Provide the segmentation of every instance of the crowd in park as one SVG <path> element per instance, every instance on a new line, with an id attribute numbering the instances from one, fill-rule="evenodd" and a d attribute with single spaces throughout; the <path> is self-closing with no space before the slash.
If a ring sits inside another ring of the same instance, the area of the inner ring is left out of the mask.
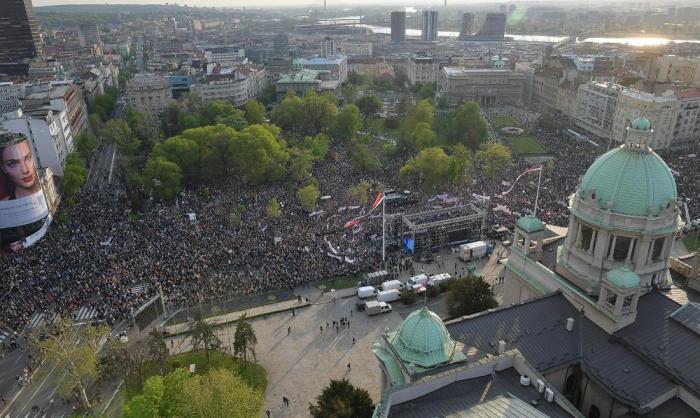
<path id="1" fill-rule="evenodd" d="M 47 236 L 30 249 L 0 259 L 3 278 L 0 291 L 8 296 L 0 307 L 0 316 L 11 329 L 21 330 L 35 312 L 71 312 L 83 307 L 96 308 L 97 319 L 112 323 L 128 318 L 131 312 L 161 288 L 170 304 L 183 305 L 276 289 L 289 289 L 322 279 L 352 275 L 377 269 L 381 255 L 381 213 L 373 212 L 351 230 L 343 227 L 348 221 L 369 211 L 376 195 L 383 188 L 409 189 L 413 198 L 395 210 L 414 212 L 484 200 L 488 201 L 490 222 L 508 227 L 533 208 L 538 173 L 528 174 L 505 196 L 517 176 L 531 166 L 504 147 L 482 144 L 489 131 L 476 103 L 461 108 L 445 120 L 433 121 L 433 106 L 420 102 L 395 126 L 396 143 L 356 135 L 379 104 L 347 105 L 337 111 L 335 101 L 315 95 L 285 99 L 269 115 L 277 127 L 265 124 L 265 110 L 257 107 L 247 112 L 209 106 L 193 111 L 181 102 L 165 111 L 170 138 L 148 148 L 139 180 L 145 197 L 137 204 L 125 197 L 119 202 L 86 189 L 78 194 L 76 203 L 63 205 Z M 556 159 L 543 167 L 538 216 L 546 223 L 565 226 L 568 220 L 567 197 L 575 191 L 580 175 L 606 149 L 564 139 L 560 134 L 536 127 L 533 115 L 531 133 Z M 699 214 L 697 195 L 700 166 L 687 156 L 671 155 L 665 159 L 678 173 L 679 195 L 688 197 L 690 213 Z M 123 182 L 129 184 L 129 166 L 144 147 L 133 135 L 113 138 L 126 158 Z"/>

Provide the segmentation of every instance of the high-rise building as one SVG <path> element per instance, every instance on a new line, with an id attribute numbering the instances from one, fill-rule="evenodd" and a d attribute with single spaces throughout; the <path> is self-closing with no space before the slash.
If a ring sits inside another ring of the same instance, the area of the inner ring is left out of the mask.
<path id="1" fill-rule="evenodd" d="M 289 43 L 288 34 L 281 32 L 274 35 L 272 39 L 274 56 L 277 57 L 285 58 L 289 56 Z"/>
<path id="2" fill-rule="evenodd" d="M 0 15 L 0 64 L 6 64 L 20 63 L 27 60 L 42 54 L 42 44 L 35 17 L 34 16 L 31 0 L 3 0 Z M 23 70 L 26 71 L 26 65 Z"/>
<path id="3" fill-rule="evenodd" d="M 321 47 L 322 56 L 325 58 L 335 54 L 336 52 L 335 47 L 335 43 L 333 39 L 334 38 L 326 37 L 322 40 L 322 49 Z"/>
<path id="4" fill-rule="evenodd" d="M 622 86 L 611 83 L 605 83 L 592 81 L 588 83 L 580 85 L 578 89 L 576 110 L 574 117 L 574 123 L 577 129 L 590 136 L 596 141 L 602 140 L 607 144 L 611 138 L 618 97 L 622 90 Z"/>
<path id="5" fill-rule="evenodd" d="M 96 45 L 101 47 L 102 44 L 99 27 L 95 21 L 86 23 L 79 25 L 80 33 L 80 46 L 86 46 L 91 47 Z"/>
<path id="6" fill-rule="evenodd" d="M 472 36 L 474 32 L 474 19 L 475 17 L 473 13 L 463 13 L 462 17 L 462 21 L 460 35 L 460 40 Z"/>
<path id="7" fill-rule="evenodd" d="M 391 42 L 398 43 L 405 42 L 406 24 L 406 12 L 398 11 L 393 11 L 391 14 Z"/>
<path id="8" fill-rule="evenodd" d="M 677 98 L 672 94 L 665 94 L 661 96 L 631 89 L 626 89 L 618 97 L 614 118 L 612 132 L 612 144 L 616 146 L 625 142 L 628 127 L 631 121 L 643 116 L 649 120 L 654 127 L 653 132 L 648 144 L 652 149 L 665 149 L 670 147 L 678 112 L 680 108 L 680 104 Z"/>
<path id="9" fill-rule="evenodd" d="M 487 13 L 483 26 L 475 36 L 476 39 L 481 40 L 491 40 L 496 41 L 504 39 L 506 30 L 506 23 L 507 17 L 505 13 Z"/>
<path id="10" fill-rule="evenodd" d="M 437 41 L 438 33 L 438 12 L 435 10 L 424 10 L 422 14 L 422 41 Z"/>

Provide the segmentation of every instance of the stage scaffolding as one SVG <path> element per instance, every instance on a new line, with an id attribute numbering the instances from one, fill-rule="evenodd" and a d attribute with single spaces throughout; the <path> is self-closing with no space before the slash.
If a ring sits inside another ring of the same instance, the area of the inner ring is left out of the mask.
<path id="1" fill-rule="evenodd" d="M 472 202 L 464 205 L 409 214 L 395 214 L 387 217 L 388 228 L 391 233 L 387 236 L 400 239 L 403 244 L 412 239 L 414 253 L 434 250 L 467 242 L 482 240 L 485 230 L 488 207 L 481 208 Z"/>

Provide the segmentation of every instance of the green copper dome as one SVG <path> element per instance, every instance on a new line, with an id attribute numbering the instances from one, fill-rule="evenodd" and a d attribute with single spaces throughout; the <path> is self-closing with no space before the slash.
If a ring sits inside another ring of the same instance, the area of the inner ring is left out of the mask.
<path id="1" fill-rule="evenodd" d="M 651 124 L 649 120 L 645 118 L 641 117 L 636 119 L 631 122 L 631 127 L 634 129 L 640 130 L 647 131 L 651 129 Z"/>
<path id="2" fill-rule="evenodd" d="M 672 200 L 676 200 L 677 196 L 676 184 L 670 169 L 662 159 L 654 152 L 650 150 L 633 150 L 624 145 L 608 152 L 597 159 L 586 172 L 581 182 L 579 195 L 582 200 L 595 199 L 599 208 L 620 214 L 634 216 L 656 216 Z"/>
<path id="3" fill-rule="evenodd" d="M 423 368 L 430 368 L 450 361 L 457 344 L 452 340 L 442 320 L 434 313 L 424 307 L 421 309 L 413 312 L 406 318 L 393 339 L 391 343 L 394 349 L 405 364 L 413 364 Z"/>
<path id="4" fill-rule="evenodd" d="M 607 280 L 611 283 L 619 288 L 623 288 L 626 289 L 639 287 L 640 283 L 640 279 L 638 275 L 631 271 L 627 265 L 622 267 L 614 270 L 609 271 L 607 274 Z"/>
<path id="5" fill-rule="evenodd" d="M 544 225 L 541 220 L 536 217 L 532 215 L 524 216 L 517 220 L 516 225 L 522 229 L 529 233 L 544 230 Z"/>

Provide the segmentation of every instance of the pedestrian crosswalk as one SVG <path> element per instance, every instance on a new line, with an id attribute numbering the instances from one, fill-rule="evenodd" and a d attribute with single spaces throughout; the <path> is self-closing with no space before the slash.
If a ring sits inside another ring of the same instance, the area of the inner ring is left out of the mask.
<path id="1" fill-rule="evenodd" d="M 32 329 L 40 327 L 45 325 L 49 323 L 53 323 L 57 319 L 58 315 L 57 313 L 50 312 L 46 314 L 42 312 L 36 312 L 32 317 L 29 322 L 27 326 L 28 329 Z"/>
<path id="2" fill-rule="evenodd" d="M 89 322 L 97 317 L 98 313 L 96 308 L 81 307 L 78 311 L 73 312 L 72 316 L 75 322 L 80 323 L 85 322 Z"/>
<path id="3" fill-rule="evenodd" d="M 7 328 L 2 328 L 4 329 L 0 329 L 0 343 L 1 343 L 9 339 L 11 335 L 15 334 L 14 333 L 11 329 Z"/>

